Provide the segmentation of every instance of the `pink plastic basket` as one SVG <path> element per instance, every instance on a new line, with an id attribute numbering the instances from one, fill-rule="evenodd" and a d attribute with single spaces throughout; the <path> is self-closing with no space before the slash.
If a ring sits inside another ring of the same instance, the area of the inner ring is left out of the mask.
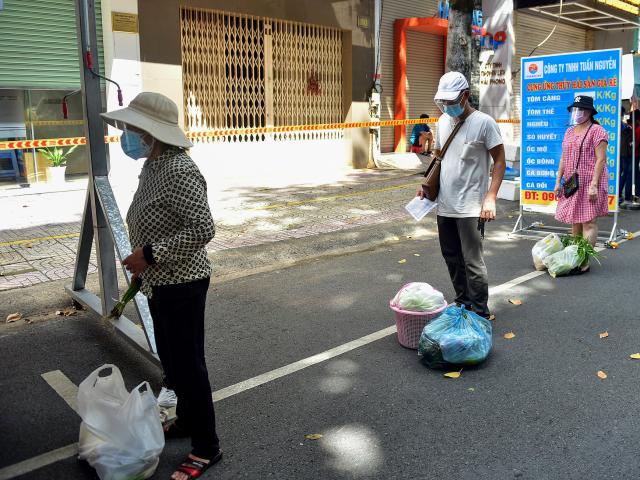
<path id="1" fill-rule="evenodd" d="M 399 343 L 406 348 L 417 350 L 421 334 L 425 326 L 429 321 L 437 316 L 449 306 L 445 301 L 443 306 L 429 313 L 404 310 L 395 304 L 392 299 L 389 303 L 390 308 L 394 311 L 395 319 L 397 330 L 397 338 Z"/>

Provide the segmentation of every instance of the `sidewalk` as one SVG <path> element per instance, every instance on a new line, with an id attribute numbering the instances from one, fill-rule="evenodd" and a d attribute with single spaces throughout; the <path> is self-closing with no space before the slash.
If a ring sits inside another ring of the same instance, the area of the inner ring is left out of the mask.
<path id="1" fill-rule="evenodd" d="M 322 234 L 345 232 L 361 227 L 369 227 L 390 222 L 400 223 L 409 220 L 403 207 L 413 195 L 419 180 L 415 172 L 366 170 L 347 172 L 340 181 L 323 185 L 299 185 L 283 188 L 255 188 L 245 189 L 235 186 L 210 191 L 210 202 L 217 228 L 216 236 L 206 249 L 213 254 L 231 250 L 311 237 Z M 0 291 L 72 277 L 85 192 L 76 188 L 69 191 L 0 197 L 0 207 L 3 211 L 18 212 L 9 222 L 18 228 L 0 230 Z M 231 273 L 226 269 L 216 268 L 216 276 Z M 89 273 L 96 272 L 94 253 Z M 217 263 L 224 263 L 217 255 Z"/>

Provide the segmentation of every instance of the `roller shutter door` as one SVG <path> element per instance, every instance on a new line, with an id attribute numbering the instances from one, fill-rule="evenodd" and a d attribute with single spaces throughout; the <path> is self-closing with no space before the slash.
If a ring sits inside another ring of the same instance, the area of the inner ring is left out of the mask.
<path id="1" fill-rule="evenodd" d="M 436 118 L 440 115 L 440 111 L 434 103 L 433 99 L 437 90 L 438 82 L 444 71 L 444 37 L 420 32 L 408 31 L 407 36 L 407 102 L 408 106 L 407 113 L 408 118 L 417 118 L 423 113 L 427 113 L 431 118 Z M 407 138 L 408 140 L 413 126 L 409 125 L 407 129 Z"/>
<path id="2" fill-rule="evenodd" d="M 383 90 L 381 97 L 382 106 L 381 113 L 381 120 L 389 120 L 394 118 L 394 43 L 393 28 L 394 20 L 403 18 L 424 17 L 433 17 L 438 11 L 438 0 L 425 0 L 418 2 L 406 0 L 397 0 L 392 2 L 387 1 L 383 2 L 380 49 L 381 53 L 381 82 Z M 433 88 L 431 82 L 431 69 L 435 66 L 443 70 L 443 39 L 437 36 L 416 32 L 409 31 L 407 37 L 408 50 L 407 54 L 408 66 L 407 70 L 408 84 L 408 114 L 412 114 L 414 110 L 420 112 L 432 113 L 427 107 L 428 101 L 424 99 L 424 92 Z M 394 132 L 393 127 L 383 127 L 381 131 L 381 152 L 393 152 Z M 424 74 L 426 79 L 422 82 L 416 81 L 415 76 Z M 418 48 L 425 48 L 424 56 L 420 55 Z"/>
<path id="3" fill-rule="evenodd" d="M 4 8 L 0 12 L 0 88 L 29 88 L 58 89 L 79 88 L 80 84 L 75 12 L 74 2 L 70 0 L 4 0 Z M 102 52 L 101 2 L 95 1 L 97 19 L 98 49 Z"/>

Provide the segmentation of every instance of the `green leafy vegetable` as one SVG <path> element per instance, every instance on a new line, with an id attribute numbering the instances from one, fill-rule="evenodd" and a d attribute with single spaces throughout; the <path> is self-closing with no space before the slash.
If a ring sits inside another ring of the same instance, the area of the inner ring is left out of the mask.
<path id="1" fill-rule="evenodd" d="M 580 266 L 582 267 L 586 266 L 591 258 L 595 259 L 600 264 L 598 252 L 594 248 L 582 235 L 563 235 L 561 240 L 565 248 L 568 246 L 575 245 L 578 247 L 577 254 L 580 261 Z"/>

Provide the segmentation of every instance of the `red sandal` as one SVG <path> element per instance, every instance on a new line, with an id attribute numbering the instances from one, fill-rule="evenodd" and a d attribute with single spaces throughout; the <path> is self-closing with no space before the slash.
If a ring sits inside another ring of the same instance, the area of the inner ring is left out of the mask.
<path id="1" fill-rule="evenodd" d="M 203 462 L 193 459 L 189 457 L 182 463 L 174 473 L 178 472 L 183 473 L 187 475 L 189 480 L 196 479 L 203 475 L 204 472 L 210 467 L 222 459 L 222 450 L 218 450 L 218 453 L 214 457 L 210 459 L 208 463 Z"/>

